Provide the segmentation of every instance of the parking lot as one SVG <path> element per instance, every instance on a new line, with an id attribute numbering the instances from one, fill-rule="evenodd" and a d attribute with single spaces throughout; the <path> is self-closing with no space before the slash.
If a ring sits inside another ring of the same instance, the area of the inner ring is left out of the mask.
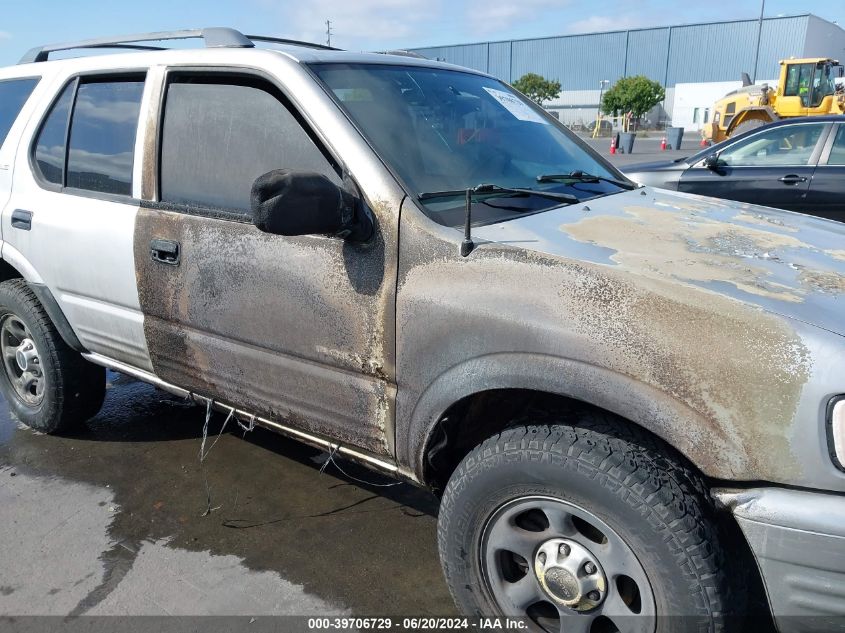
<path id="1" fill-rule="evenodd" d="M 581 136 L 589 145 L 623 172 L 627 166 L 640 163 L 669 160 L 690 156 L 700 151 L 700 139 L 692 134 L 685 134 L 680 150 L 668 149 L 664 151 L 660 149 L 662 137 L 660 132 L 651 131 L 645 136 L 641 134 L 635 139 L 634 150 L 631 154 L 617 153 L 612 155 L 609 153 L 610 137 L 593 138 L 586 136 Z"/>
<path id="2" fill-rule="evenodd" d="M 9 416 L 6 403 L 0 404 L 0 573 L 0 613 L 7 615 L 305 615 L 452 614 L 454 609 L 440 571 L 435 536 L 437 502 L 430 495 L 406 485 L 379 487 L 351 482 L 330 466 L 321 474 L 322 452 L 259 429 L 246 434 L 230 427 L 214 445 L 201 468 L 199 455 L 205 411 L 119 374 L 109 373 L 109 387 L 104 409 L 80 431 L 67 437 L 44 436 L 21 426 Z M 380 485 L 391 482 L 342 462 L 346 472 Z M 207 446 L 214 442 L 223 415 L 213 417 Z"/>

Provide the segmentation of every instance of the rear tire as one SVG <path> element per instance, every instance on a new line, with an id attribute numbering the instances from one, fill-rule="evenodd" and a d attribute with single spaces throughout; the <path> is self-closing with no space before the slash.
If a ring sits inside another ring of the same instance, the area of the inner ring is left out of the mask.
<path id="1" fill-rule="evenodd" d="M 474 616 L 526 615 L 537 630 L 585 630 L 654 631 L 725 630 L 727 613 L 743 612 L 744 590 L 725 569 L 726 536 L 722 534 L 705 486 L 699 475 L 659 440 L 630 428 L 614 417 L 583 411 L 564 421 L 550 416 L 533 416 L 550 424 L 511 428 L 483 442 L 466 457 L 453 474 L 445 490 L 438 521 L 438 545 L 447 583 L 461 612 Z M 597 570 L 585 577 L 579 570 Z"/>
<path id="2" fill-rule="evenodd" d="M 58 433 L 68 431 L 99 412 L 104 399 L 106 379 L 105 369 L 89 362 L 65 343 L 29 285 L 23 279 L 11 279 L 0 284 L 0 390 L 17 418 L 27 426 L 45 433 Z"/>
<path id="3" fill-rule="evenodd" d="M 731 132 L 730 136 L 732 137 L 737 136 L 766 125 L 768 122 L 757 119 L 748 119 L 738 124 Z"/>

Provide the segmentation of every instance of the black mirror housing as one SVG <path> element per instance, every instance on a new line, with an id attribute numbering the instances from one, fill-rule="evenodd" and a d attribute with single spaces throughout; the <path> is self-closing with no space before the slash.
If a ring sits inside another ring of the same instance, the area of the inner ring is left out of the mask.
<path id="1" fill-rule="evenodd" d="M 333 183 L 325 176 L 318 173 L 279 169 L 266 173 L 255 180 L 251 192 L 251 206 L 254 224 L 259 230 L 269 233 L 288 236 L 319 234 L 333 235 L 354 241 L 366 241 L 372 236 L 374 225 L 371 217 L 357 197 Z"/>
<path id="2" fill-rule="evenodd" d="M 722 164 L 719 158 L 718 154 L 711 154 L 706 157 L 703 164 L 707 168 L 711 170 L 717 170 Z"/>

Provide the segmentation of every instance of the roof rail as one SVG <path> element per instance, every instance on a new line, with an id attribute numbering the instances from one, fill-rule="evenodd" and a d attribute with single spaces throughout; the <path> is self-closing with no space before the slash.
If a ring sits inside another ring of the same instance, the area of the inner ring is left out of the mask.
<path id="1" fill-rule="evenodd" d="M 20 60 L 19 64 L 42 62 L 47 61 L 50 53 L 67 50 L 82 49 L 111 48 L 128 48 L 138 50 L 160 50 L 162 47 L 136 45 L 140 42 L 162 41 L 184 39 L 203 39 L 206 48 L 218 47 L 250 48 L 255 46 L 250 39 L 235 29 L 222 27 L 209 28 L 155 32 L 115 37 L 99 38 L 61 44 L 52 44 L 34 48 L 28 51 Z"/>
<path id="2" fill-rule="evenodd" d="M 325 45 L 298 40 L 265 36 L 259 35 L 246 35 L 245 37 L 254 42 L 261 42 L 282 44 L 286 44 L 305 47 L 324 50 L 342 50 L 337 48 Z"/>

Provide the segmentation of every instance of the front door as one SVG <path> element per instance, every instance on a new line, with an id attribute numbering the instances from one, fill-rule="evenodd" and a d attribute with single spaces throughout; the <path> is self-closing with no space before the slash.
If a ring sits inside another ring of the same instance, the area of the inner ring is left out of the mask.
<path id="1" fill-rule="evenodd" d="M 265 79 L 246 75 L 173 71 L 168 76 L 161 119 L 158 200 L 145 205 L 139 213 L 135 238 L 135 256 L 146 335 L 154 371 L 162 379 L 236 407 L 379 454 L 389 454 L 394 397 L 392 329 L 395 293 L 395 271 L 386 269 L 385 241 L 393 244 L 399 218 L 377 213 L 378 235 L 370 244 L 358 245 L 330 236 L 285 237 L 263 233 L 252 225 L 249 200 L 252 182 L 263 173 L 282 168 L 319 172 L 342 185 L 339 167 L 277 87 Z"/>
<path id="2" fill-rule="evenodd" d="M 733 143 L 719 153 L 720 165 L 717 169 L 709 169 L 701 164 L 693 166 L 682 175 L 678 189 L 682 191 L 790 210 L 802 210 L 806 205 L 806 199 L 812 177 L 829 124 L 822 122 L 779 126 L 767 129 Z"/>

